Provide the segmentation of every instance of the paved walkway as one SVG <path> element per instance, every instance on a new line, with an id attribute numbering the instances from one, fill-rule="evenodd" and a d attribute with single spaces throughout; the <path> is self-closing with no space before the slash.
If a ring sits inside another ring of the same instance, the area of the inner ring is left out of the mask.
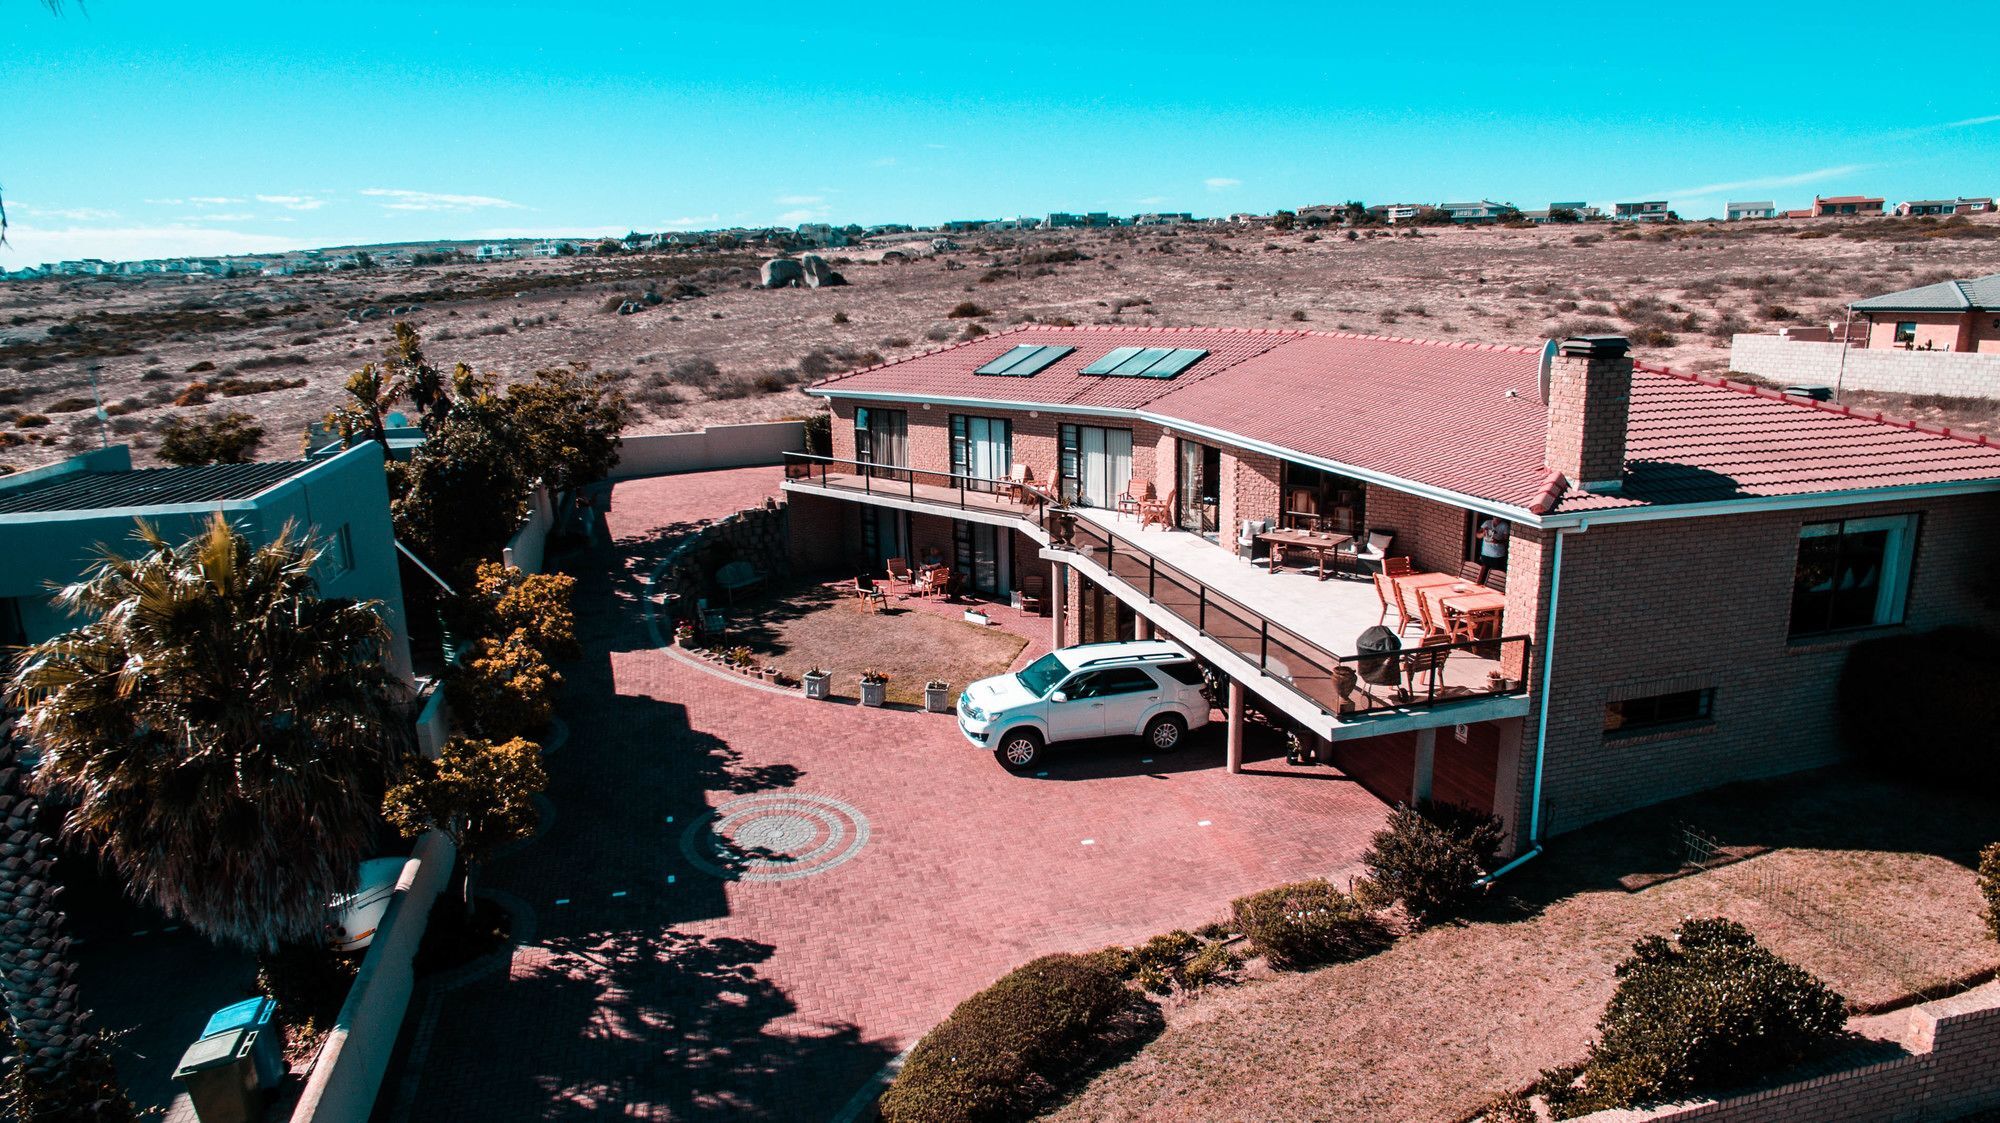
<path id="1" fill-rule="evenodd" d="M 778 470 L 762 469 L 619 484 L 606 515 L 616 546 L 572 560 L 586 658 L 565 670 L 568 742 L 549 758 L 553 820 L 533 844 L 494 862 L 481 881 L 532 908 L 532 935 L 505 970 L 419 995 L 402 1083 L 384 1089 L 378 1116 L 393 1120 L 569 1119 L 606 1113 L 649 1119 L 834 1119 L 887 1063 L 965 997 L 1033 955 L 1123 943 L 1223 916 L 1230 898 L 1289 878 L 1346 875 L 1386 812 L 1354 784 L 1326 769 L 1291 771 L 1273 746 L 1246 777 L 1224 773 L 1219 727 L 1155 760 L 1133 742 L 1105 742 L 1058 754 L 1043 777 L 1013 777 L 959 739 L 950 717 L 809 702 L 721 676 L 652 647 L 640 618 L 640 583 L 679 533 L 777 492 Z"/>

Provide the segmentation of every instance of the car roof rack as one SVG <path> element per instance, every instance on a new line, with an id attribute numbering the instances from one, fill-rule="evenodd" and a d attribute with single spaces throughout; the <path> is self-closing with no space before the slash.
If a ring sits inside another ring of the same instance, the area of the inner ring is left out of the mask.
<path id="1" fill-rule="evenodd" d="M 1084 661 L 1077 665 L 1077 669 L 1081 669 L 1104 664 L 1155 662 L 1180 660 L 1190 658 L 1185 653 L 1177 651 L 1159 651 L 1148 653 L 1139 653 L 1101 657 Z"/>

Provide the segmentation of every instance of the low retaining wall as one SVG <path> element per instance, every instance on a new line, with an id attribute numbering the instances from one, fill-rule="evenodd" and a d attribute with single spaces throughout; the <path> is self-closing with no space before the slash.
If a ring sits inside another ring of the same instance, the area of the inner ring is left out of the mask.
<path id="1" fill-rule="evenodd" d="M 556 516 L 554 500 L 546 487 L 537 485 L 528 496 L 528 515 L 523 525 L 508 542 L 502 552 L 503 564 L 517 567 L 528 573 L 539 573 L 543 569 L 547 541 L 554 528 Z"/>
<path id="2" fill-rule="evenodd" d="M 781 464 L 785 453 L 805 450 L 804 422 L 797 420 L 717 426 L 691 432 L 626 436 L 620 442 L 620 459 L 608 477 L 613 481 L 692 471 Z"/>
<path id="3" fill-rule="evenodd" d="M 1935 352 L 1844 348 L 1840 343 L 1787 340 L 1775 335 L 1739 334 L 1732 338 L 1730 366 L 1733 371 L 1755 375 L 1785 385 L 1841 386 L 1848 389 L 1967 398 L 2000 398 L 2000 354 L 1965 352 Z M 1846 351 L 1844 371 L 1840 357 Z"/>
<path id="4" fill-rule="evenodd" d="M 716 571 L 731 561 L 742 560 L 754 566 L 767 581 L 778 580 L 790 572 L 789 507 L 780 501 L 773 506 L 744 509 L 703 527 L 675 545 L 658 570 L 658 586 L 652 591 L 670 616 L 677 613 L 668 597 L 679 597 L 679 615 L 690 615 L 695 599 L 707 597 L 712 605 L 719 605 L 723 596 L 713 580 Z"/>
<path id="5" fill-rule="evenodd" d="M 1709 1123 L 1817 1123 L 1837 1119 L 1849 1123 L 1892 1123 L 1923 1119 L 1953 1119 L 1975 1111 L 2000 1106 L 2000 981 L 1914 1008 L 1900 1014 L 1908 1020 L 1901 1037 L 1909 1051 L 1881 1062 L 1816 1074 L 1809 1078 L 1725 1099 L 1686 1103 L 1645 1111 L 1606 1111 L 1582 1117 L 1590 1123 L 1657 1123 L 1700 1120 Z"/>
<path id="6" fill-rule="evenodd" d="M 367 1123 L 394 1050 L 414 984 L 413 960 L 426 927 L 431 907 L 452 872 L 456 849 L 445 836 L 433 830 L 418 840 L 346 999 L 318 1057 L 291 1117 L 293 1123 Z"/>

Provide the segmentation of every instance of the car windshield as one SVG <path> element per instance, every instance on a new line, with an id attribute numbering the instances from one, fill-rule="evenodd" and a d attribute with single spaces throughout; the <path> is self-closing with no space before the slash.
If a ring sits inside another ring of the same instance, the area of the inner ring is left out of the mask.
<path id="1" fill-rule="evenodd" d="M 1067 676 L 1069 668 L 1052 653 L 1042 657 L 1016 674 L 1017 680 L 1035 697 L 1044 697 Z"/>

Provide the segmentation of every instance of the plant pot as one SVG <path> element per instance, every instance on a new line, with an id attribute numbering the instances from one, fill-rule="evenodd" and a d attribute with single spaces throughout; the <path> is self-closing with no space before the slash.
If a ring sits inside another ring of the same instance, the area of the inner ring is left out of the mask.
<path id="1" fill-rule="evenodd" d="M 937 713 L 949 712 L 952 707 L 950 685 L 932 686 L 927 684 L 925 691 L 925 708 L 928 712 Z"/>
<path id="2" fill-rule="evenodd" d="M 989 626 L 991 622 L 990 618 L 983 612 L 975 610 L 966 610 L 963 614 L 964 621 L 968 623 L 983 626 Z"/>
<path id="3" fill-rule="evenodd" d="M 860 680 L 861 705 L 871 707 L 880 707 L 884 705 L 886 693 L 886 680 L 880 681 Z"/>
<path id="4" fill-rule="evenodd" d="M 778 682 L 780 675 L 779 667 L 764 667 L 759 672 L 762 678 L 765 682 L 774 684 Z"/>
<path id="5" fill-rule="evenodd" d="M 806 697 L 817 700 L 827 700 L 830 696 L 830 674 L 826 672 L 809 672 L 802 677 L 802 688 Z"/>

